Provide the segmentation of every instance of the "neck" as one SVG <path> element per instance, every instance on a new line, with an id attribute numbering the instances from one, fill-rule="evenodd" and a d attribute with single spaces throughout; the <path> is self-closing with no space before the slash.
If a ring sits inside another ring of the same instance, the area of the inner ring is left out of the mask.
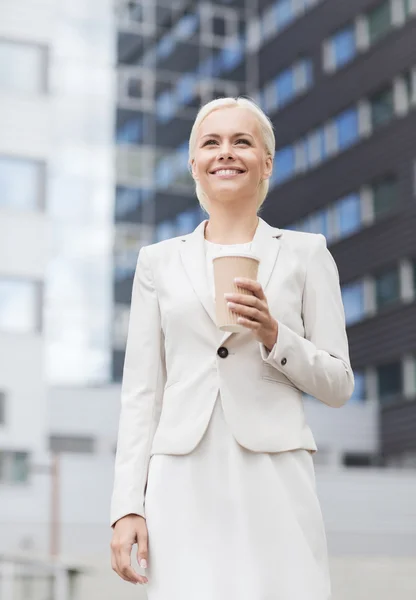
<path id="1" fill-rule="evenodd" d="M 206 224 L 205 229 L 205 239 L 214 243 L 223 244 L 234 244 L 247 243 L 252 241 L 259 222 L 257 214 L 240 215 L 237 217 L 233 215 L 228 217 L 222 214 L 220 218 L 211 214 L 209 220 Z"/>

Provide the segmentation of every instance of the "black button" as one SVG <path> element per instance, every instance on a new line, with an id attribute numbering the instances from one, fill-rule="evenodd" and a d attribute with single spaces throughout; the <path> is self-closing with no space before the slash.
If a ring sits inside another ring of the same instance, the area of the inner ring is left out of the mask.
<path id="1" fill-rule="evenodd" d="M 228 355 L 228 349 L 225 347 L 220 347 L 217 352 L 218 355 L 222 358 L 226 358 Z"/>
<path id="2" fill-rule="evenodd" d="M 287 363 L 287 359 L 285 358 L 284 357 L 281 361 L 281 365 L 283 365 L 283 366 Z"/>

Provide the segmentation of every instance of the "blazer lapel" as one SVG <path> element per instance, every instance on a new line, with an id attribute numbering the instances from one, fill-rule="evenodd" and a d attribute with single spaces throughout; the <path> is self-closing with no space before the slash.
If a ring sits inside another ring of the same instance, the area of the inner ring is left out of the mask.
<path id="1" fill-rule="evenodd" d="M 203 220 L 192 233 L 182 238 L 182 243 L 180 247 L 182 262 L 195 292 L 212 321 L 216 326 L 215 304 L 209 288 L 206 261 L 204 236 L 207 220 Z M 260 262 L 258 274 L 258 280 L 265 292 L 276 262 L 280 247 L 280 236 L 284 233 L 280 229 L 272 227 L 259 217 L 259 223 L 252 241 L 251 248 L 252 252 L 260 258 Z M 218 344 L 222 346 L 230 336 L 235 334 L 228 332 L 223 332 L 218 329 L 219 334 L 223 334 Z"/>

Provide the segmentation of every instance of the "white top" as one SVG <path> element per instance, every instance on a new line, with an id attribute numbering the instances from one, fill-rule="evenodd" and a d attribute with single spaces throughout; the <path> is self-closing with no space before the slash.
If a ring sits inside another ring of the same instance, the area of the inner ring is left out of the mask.
<path id="1" fill-rule="evenodd" d="M 220 256 L 223 254 L 227 254 L 230 252 L 250 252 L 251 242 L 235 244 L 227 244 L 225 245 L 212 242 L 205 239 L 205 244 L 207 264 L 207 268 L 209 285 L 211 290 L 212 296 L 215 297 L 215 292 L 213 268 L 213 258 Z"/>

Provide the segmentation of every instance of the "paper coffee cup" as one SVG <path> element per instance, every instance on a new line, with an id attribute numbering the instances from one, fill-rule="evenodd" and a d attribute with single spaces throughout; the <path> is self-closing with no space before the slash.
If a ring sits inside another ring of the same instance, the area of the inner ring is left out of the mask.
<path id="1" fill-rule="evenodd" d="M 237 322 L 239 315 L 229 309 L 227 305 L 227 300 L 224 296 L 225 293 L 239 293 L 247 295 L 253 295 L 251 291 L 240 287 L 234 282 L 234 278 L 239 277 L 248 278 L 253 280 L 257 280 L 258 270 L 260 259 L 249 253 L 238 253 L 234 254 L 223 254 L 214 258 L 213 263 L 215 290 L 216 322 L 220 330 L 234 333 L 236 332 L 247 331 L 247 328 Z"/>

